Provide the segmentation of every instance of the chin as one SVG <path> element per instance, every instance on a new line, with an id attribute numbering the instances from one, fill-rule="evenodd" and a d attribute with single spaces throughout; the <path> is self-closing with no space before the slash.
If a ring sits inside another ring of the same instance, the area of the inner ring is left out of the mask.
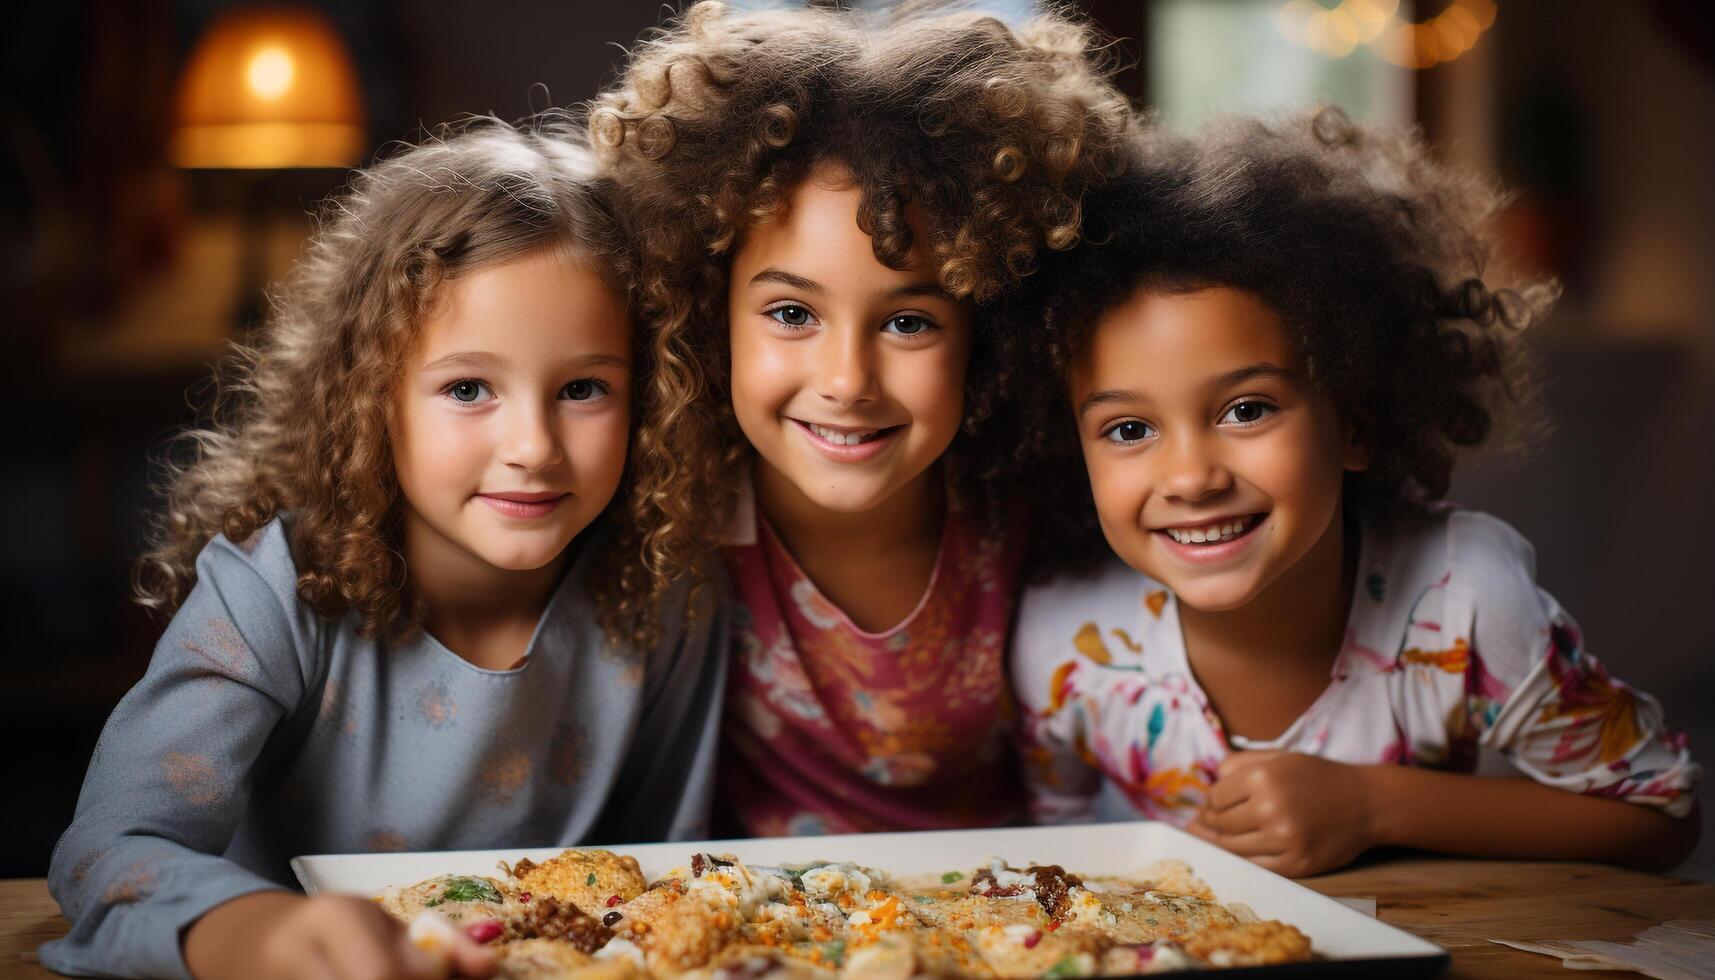
<path id="1" fill-rule="evenodd" d="M 483 559 L 496 568 L 508 571 L 530 571 L 538 569 L 550 563 L 563 552 L 570 538 L 555 547 L 537 545 L 500 549 L 492 547 L 476 550 Z"/>
<path id="2" fill-rule="evenodd" d="M 1259 591 L 1248 581 L 1223 581 L 1227 576 L 1222 576 L 1213 580 L 1197 580 L 1177 582 L 1161 579 L 1174 594 L 1179 603 L 1200 611 L 1214 613 L 1231 611 L 1245 606 L 1255 599 Z"/>

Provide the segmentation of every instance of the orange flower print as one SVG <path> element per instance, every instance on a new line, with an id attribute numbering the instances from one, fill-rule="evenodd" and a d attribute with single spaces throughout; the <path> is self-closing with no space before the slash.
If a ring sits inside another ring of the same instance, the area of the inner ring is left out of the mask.
<path id="1" fill-rule="evenodd" d="M 1145 606 L 1155 618 L 1159 619 L 1163 613 L 1169 594 L 1164 590 L 1156 590 L 1148 593 L 1144 599 Z"/>
<path id="2" fill-rule="evenodd" d="M 1115 628 L 1110 631 L 1113 636 L 1120 641 L 1123 646 L 1134 654 L 1141 654 L 1143 649 L 1141 643 L 1133 639 L 1125 629 Z"/>
<path id="3" fill-rule="evenodd" d="M 1112 657 L 1102 639 L 1100 629 L 1092 622 L 1086 622 L 1077 631 L 1073 640 L 1074 647 L 1087 658 L 1099 664 L 1106 665 L 1112 663 Z"/>
<path id="4" fill-rule="evenodd" d="M 1470 655 L 1468 642 L 1461 637 L 1455 639 L 1453 646 L 1449 649 L 1436 651 L 1427 651 L 1416 648 L 1409 648 L 1400 653 L 1400 662 L 1404 664 L 1421 664 L 1434 667 L 1451 674 L 1463 674 L 1467 669 Z"/>
<path id="5" fill-rule="evenodd" d="M 1069 695 L 1073 692 L 1070 680 L 1071 675 L 1077 668 L 1077 661 L 1066 661 L 1056 668 L 1050 680 L 1049 701 L 1046 715 L 1052 715 L 1063 707 Z"/>
<path id="6" fill-rule="evenodd" d="M 1558 700 L 1543 707 L 1539 720 L 1542 724 L 1565 718 L 1572 723 L 1557 745 L 1552 761 L 1557 762 L 1586 755 L 1593 746 L 1599 762 L 1607 765 L 1623 758 L 1645 738 L 1638 717 L 1637 699 L 1630 689 L 1611 680 L 1597 661 L 1586 657 L 1576 665 L 1558 652 L 1549 658 L 1549 668 L 1559 687 Z"/>
<path id="7" fill-rule="evenodd" d="M 195 806 L 204 807 L 223 801 L 228 796 L 228 789 L 219 771 L 208 757 L 201 755 L 192 755 L 174 751 L 166 754 L 161 763 L 162 774 L 182 799 Z"/>
<path id="8" fill-rule="evenodd" d="M 1144 793 L 1164 807 L 1184 807 L 1200 805 L 1205 798 L 1210 785 L 1208 779 L 1195 767 L 1159 769 L 1150 773 L 1144 783 Z"/>

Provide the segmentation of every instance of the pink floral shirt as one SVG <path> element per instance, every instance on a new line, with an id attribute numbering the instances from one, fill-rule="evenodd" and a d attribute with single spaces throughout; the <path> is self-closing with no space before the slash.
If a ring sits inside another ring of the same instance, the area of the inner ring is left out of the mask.
<path id="1" fill-rule="evenodd" d="M 1174 597 L 1162 585 L 1116 562 L 1095 580 L 1062 580 L 1025 593 L 1011 659 L 1022 714 L 1033 815 L 1044 823 L 1093 819 L 1104 779 L 1104 805 L 1121 796 L 1137 814 L 1182 825 L 1203 805 L 1220 762 L 1235 748 L 1297 751 L 1350 764 L 1398 763 L 1473 773 L 1481 751 L 1493 753 L 1538 782 L 1574 792 L 1657 806 L 1678 817 L 1688 813 L 1701 772 L 1680 734 L 1668 730 L 1656 700 L 1612 678 L 1584 648 L 1577 624 L 1534 580 L 1534 549 L 1508 525 L 1486 514 L 1450 509 L 1384 534 L 1365 526 L 1346 638 L 1323 694 L 1278 737 L 1265 741 L 1228 736 L 1188 664 Z"/>
<path id="2" fill-rule="evenodd" d="M 740 608 L 734 618 L 734 653 L 725 714 L 720 788 L 725 818 L 737 818 L 737 832 L 759 836 L 940 829 L 1018 822 L 1023 816 L 1023 795 L 1008 737 L 1013 714 L 1004 673 L 1003 652 L 1016 594 L 1017 549 L 974 533 L 955 507 L 950 507 L 929 588 L 917 607 L 902 623 L 882 633 L 866 633 L 821 594 L 761 517 L 748 518 L 748 506 L 723 553 Z"/>

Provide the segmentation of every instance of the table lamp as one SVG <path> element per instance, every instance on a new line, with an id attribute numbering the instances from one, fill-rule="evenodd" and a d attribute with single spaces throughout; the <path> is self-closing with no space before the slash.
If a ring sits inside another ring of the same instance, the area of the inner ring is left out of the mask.
<path id="1" fill-rule="evenodd" d="M 255 189 L 261 172 L 297 168 L 345 168 L 361 162 L 366 144 L 363 100 L 348 48 L 327 18 L 314 10 L 291 7 L 261 7 L 229 11 L 214 19 L 193 49 L 178 83 L 173 125 L 168 142 L 168 158 L 179 168 L 236 171 L 243 173 L 244 219 L 240 301 L 237 316 L 240 326 L 251 326 L 262 315 L 263 254 Z"/>

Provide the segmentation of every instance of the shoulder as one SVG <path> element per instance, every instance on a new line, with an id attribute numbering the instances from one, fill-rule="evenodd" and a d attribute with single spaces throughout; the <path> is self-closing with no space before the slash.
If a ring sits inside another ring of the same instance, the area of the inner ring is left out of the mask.
<path id="1" fill-rule="evenodd" d="M 1026 587 L 1021 595 L 1014 641 L 1015 656 L 1028 656 L 1038 652 L 1064 650 L 1083 623 L 1092 622 L 1108 625 L 1131 625 L 1139 620 L 1151 597 L 1159 595 L 1164 603 L 1167 597 L 1165 587 L 1121 562 L 1117 557 L 1111 557 L 1089 575 L 1066 575 Z"/>
<path id="2" fill-rule="evenodd" d="M 209 651 L 221 652 L 220 661 L 245 668 L 232 676 L 274 691 L 295 690 L 315 674 L 323 649 L 324 620 L 297 597 L 297 569 L 289 544 L 287 519 L 277 517 L 244 541 L 235 542 L 219 534 L 197 555 L 197 582 L 169 625 L 159 649 L 182 650 L 207 660 Z"/>
<path id="3" fill-rule="evenodd" d="M 1516 683 L 1541 656 L 1552 620 L 1560 615 L 1558 606 L 1538 588 L 1535 576 L 1535 551 L 1529 541 L 1502 519 L 1477 511 L 1449 509 L 1430 515 L 1404 533 L 1430 586 L 1418 595 L 1410 619 L 1410 628 L 1430 626 L 1443 631 L 1442 645 L 1463 641 L 1488 671 L 1507 682 Z"/>

